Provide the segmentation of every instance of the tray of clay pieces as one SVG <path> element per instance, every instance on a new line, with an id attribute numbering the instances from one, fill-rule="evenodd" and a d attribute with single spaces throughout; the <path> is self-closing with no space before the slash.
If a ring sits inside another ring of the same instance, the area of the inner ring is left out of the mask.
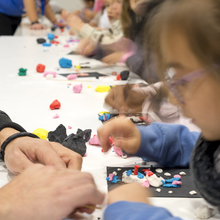
<path id="1" fill-rule="evenodd" d="M 174 177 L 174 175 L 180 175 L 180 173 L 185 175 L 181 175 L 181 180 L 179 180 L 183 183 L 179 186 L 181 187 L 173 188 L 169 188 L 162 186 L 158 187 L 154 187 L 150 186 L 149 188 L 152 193 L 153 198 L 154 197 L 169 197 L 190 198 L 201 198 L 194 185 L 190 171 L 190 169 L 186 168 L 174 168 L 154 167 L 150 167 L 150 171 L 154 173 L 158 178 L 162 177 L 164 179 L 170 179 Z M 107 167 L 107 177 L 115 171 L 119 180 L 116 184 L 107 180 L 108 188 L 109 191 L 114 188 L 121 185 L 126 184 L 122 182 L 122 177 L 124 172 L 131 170 L 132 174 L 134 171 L 134 167 Z M 139 173 L 145 174 L 144 170 L 148 169 L 148 167 L 139 167 L 138 170 Z M 156 170 L 160 168 L 161 173 L 157 173 Z"/>

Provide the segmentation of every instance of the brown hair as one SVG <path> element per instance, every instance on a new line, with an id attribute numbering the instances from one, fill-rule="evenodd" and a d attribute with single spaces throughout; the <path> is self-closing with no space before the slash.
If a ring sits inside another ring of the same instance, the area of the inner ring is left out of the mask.
<path id="1" fill-rule="evenodd" d="M 154 54 L 154 59 L 157 65 L 160 75 L 164 75 L 165 69 L 165 65 L 161 51 L 161 38 L 165 36 L 164 33 L 171 37 L 176 31 L 180 32 L 185 36 L 190 48 L 193 53 L 201 63 L 205 66 L 209 68 L 216 73 L 219 68 L 220 62 L 220 0 L 168 0 L 160 6 L 151 18 L 145 29 L 146 33 L 146 39 L 148 39 L 146 43 L 147 50 L 150 47 Z"/>
<path id="2" fill-rule="evenodd" d="M 131 28 L 133 24 L 133 22 L 132 18 L 137 15 L 133 12 L 130 6 L 130 1 L 128 0 L 123 0 L 122 10 L 121 19 L 122 27 L 124 35 L 124 37 L 129 38 L 130 40 L 131 36 L 131 30 L 132 32 Z"/>

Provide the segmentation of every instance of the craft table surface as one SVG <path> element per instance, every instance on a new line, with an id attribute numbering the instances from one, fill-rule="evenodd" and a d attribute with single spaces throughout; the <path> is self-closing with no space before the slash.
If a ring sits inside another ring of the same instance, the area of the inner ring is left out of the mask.
<path id="1" fill-rule="evenodd" d="M 65 127 L 72 126 L 72 129 L 67 129 L 68 134 L 76 132 L 78 128 L 85 129 L 89 128 L 92 129 L 92 136 L 97 133 L 97 128 L 101 127 L 101 123 L 98 119 L 98 113 L 104 110 L 103 104 L 106 93 L 98 93 L 94 90 L 97 85 L 115 85 L 122 82 L 114 81 L 115 76 L 111 76 L 112 71 L 119 72 L 126 69 L 125 67 L 113 67 L 95 70 L 98 72 L 109 75 L 109 77 L 96 79 L 89 78 L 83 79 L 77 79 L 81 82 L 70 82 L 73 84 L 68 88 L 66 78 L 60 76 L 54 80 L 48 80 L 41 74 L 36 72 L 36 65 L 40 63 L 46 65 L 46 71 L 57 71 L 58 66 L 58 60 L 63 57 L 72 59 L 74 66 L 81 62 L 85 62 L 89 61 L 93 64 L 102 64 L 99 62 L 90 60 L 81 56 L 71 55 L 66 55 L 77 46 L 72 42 L 69 48 L 64 48 L 62 44 L 57 46 L 53 45 L 50 49 L 36 43 L 37 36 L 25 36 L 17 37 L 0 37 L 0 96 L 1 110 L 5 111 L 13 120 L 21 125 L 30 132 L 37 128 L 43 128 L 49 131 L 55 130 L 58 125 L 62 123 Z M 135 162 L 139 164 L 143 161 L 140 158 L 134 157 L 127 159 L 123 159 L 111 152 L 107 154 L 103 154 L 100 147 L 96 147 L 87 145 L 87 157 L 84 157 L 82 170 L 92 174 L 99 189 L 107 194 L 106 171 L 106 166 L 134 166 Z M 162 206 L 171 211 L 174 215 L 182 217 L 184 219 L 195 219 L 194 212 L 195 208 L 205 203 L 204 199 L 164 198 L 152 198 L 151 200 L 154 205 Z M 2 161 L 0 164 L 0 187 L 9 182 L 14 176 L 6 168 Z M 51 111 L 48 106 L 57 98 L 61 103 L 61 109 Z M 72 90 L 73 85 L 83 83 L 83 89 L 81 94 L 75 94 Z M 18 68 L 28 68 L 27 76 L 18 76 Z M 95 211 L 89 219 L 96 219 L 101 216 L 101 211 Z M 137 83 L 142 81 L 133 73 L 131 82 Z M 68 35 L 57 38 L 63 43 L 70 38 Z M 59 114 L 60 118 L 53 119 L 54 114 Z M 65 70 L 59 69 L 60 73 L 65 73 Z M 219 216 L 211 218 L 216 220 Z M 86 87 L 91 85 L 91 89 Z"/>

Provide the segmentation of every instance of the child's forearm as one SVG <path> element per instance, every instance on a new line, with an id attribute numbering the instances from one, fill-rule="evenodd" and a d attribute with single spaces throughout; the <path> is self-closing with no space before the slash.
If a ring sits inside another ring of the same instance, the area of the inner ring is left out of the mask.
<path id="1" fill-rule="evenodd" d="M 31 22 L 31 23 L 37 21 L 38 19 L 38 18 L 35 5 L 35 1 L 33 0 L 23 0 L 24 5 L 26 10 L 27 15 Z"/>
<path id="2" fill-rule="evenodd" d="M 57 21 L 57 20 L 49 4 L 49 0 L 47 0 L 45 7 L 45 15 L 54 25 Z"/>

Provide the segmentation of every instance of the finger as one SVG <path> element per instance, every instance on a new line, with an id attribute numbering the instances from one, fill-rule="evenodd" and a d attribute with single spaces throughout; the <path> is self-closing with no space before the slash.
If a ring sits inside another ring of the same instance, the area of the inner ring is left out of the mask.
<path id="1" fill-rule="evenodd" d="M 114 92 L 115 88 L 111 89 L 108 95 L 107 95 L 105 99 L 105 103 L 111 106 L 115 109 L 119 110 L 120 109 L 120 105 L 117 104 L 115 99 L 114 98 Z"/>
<path id="2" fill-rule="evenodd" d="M 81 170 L 82 166 L 82 156 L 79 154 L 65 147 L 60 144 L 54 142 L 50 142 L 51 145 L 54 150 L 60 157 L 64 162 L 65 163 L 67 168 L 73 170 Z"/>
<path id="3" fill-rule="evenodd" d="M 5 156 L 5 161 L 6 165 L 11 172 L 15 174 L 17 174 L 21 173 L 26 169 L 34 164 L 34 163 L 30 161 L 24 153 L 20 151 L 20 149 L 15 150 L 17 151 L 10 152 L 10 154 Z"/>
<path id="4" fill-rule="evenodd" d="M 65 163 L 55 151 L 54 151 L 49 142 L 45 142 L 40 146 L 38 145 L 35 150 L 35 154 L 37 161 L 45 165 L 49 165 L 54 166 L 58 168 L 66 168 L 66 164 Z"/>

